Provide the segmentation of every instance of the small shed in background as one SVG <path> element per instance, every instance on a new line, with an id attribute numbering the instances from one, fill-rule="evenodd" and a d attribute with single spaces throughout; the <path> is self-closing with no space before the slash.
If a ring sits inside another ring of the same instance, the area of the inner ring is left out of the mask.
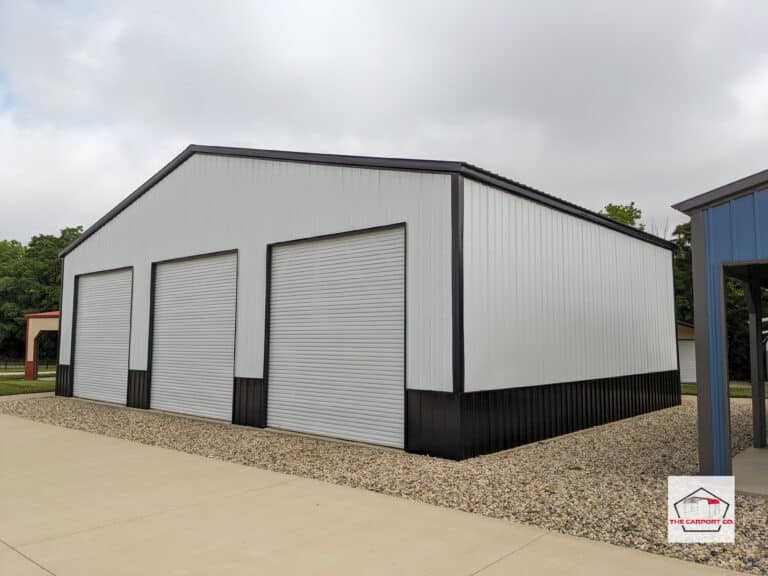
<path id="1" fill-rule="evenodd" d="M 690 323 L 678 320 L 677 327 L 678 351 L 679 357 L 680 377 L 681 383 L 696 383 L 696 357 L 694 325 Z"/>
<path id="2" fill-rule="evenodd" d="M 47 312 L 33 313 L 25 315 L 26 327 L 25 354 L 25 365 L 24 380 L 33 380 L 37 378 L 38 344 L 40 334 L 44 332 L 58 332 L 60 311 L 49 311 Z"/>

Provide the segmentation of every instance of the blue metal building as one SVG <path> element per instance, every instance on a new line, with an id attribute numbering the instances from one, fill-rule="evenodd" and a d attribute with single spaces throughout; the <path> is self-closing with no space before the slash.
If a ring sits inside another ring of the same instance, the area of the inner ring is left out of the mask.
<path id="1" fill-rule="evenodd" d="M 730 409 L 728 384 L 727 337 L 725 317 L 724 287 L 726 278 L 735 278 L 744 284 L 749 314 L 751 376 L 753 391 L 753 438 L 755 448 L 766 447 L 766 421 L 764 351 L 761 338 L 762 326 L 761 289 L 768 286 L 768 169 L 676 204 L 675 208 L 691 216 L 695 330 L 697 346 L 696 361 L 698 396 L 698 419 L 700 468 L 702 474 L 730 474 L 732 470 L 730 448 Z"/>

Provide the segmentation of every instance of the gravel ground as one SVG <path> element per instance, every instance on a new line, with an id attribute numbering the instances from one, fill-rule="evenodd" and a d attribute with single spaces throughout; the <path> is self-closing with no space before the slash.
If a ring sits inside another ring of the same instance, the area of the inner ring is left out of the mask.
<path id="1" fill-rule="evenodd" d="M 666 476 L 697 473 L 696 403 L 694 397 L 683 397 L 683 405 L 488 456 L 454 462 L 391 450 L 117 407 L 74 399 L 48 397 L 0 402 L 0 412 L 40 421 L 286 473 L 347 485 L 504 519 L 702 563 L 759 574 L 768 574 L 768 500 L 743 496 L 736 497 L 738 530 L 735 545 L 670 545 L 666 543 Z M 751 408 L 749 399 L 732 399 L 732 432 L 734 454 L 751 444 Z"/>

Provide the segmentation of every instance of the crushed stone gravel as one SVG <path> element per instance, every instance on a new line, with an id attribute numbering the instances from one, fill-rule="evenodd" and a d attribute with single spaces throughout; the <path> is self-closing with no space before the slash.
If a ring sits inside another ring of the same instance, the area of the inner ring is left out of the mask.
<path id="1" fill-rule="evenodd" d="M 758 574 L 768 574 L 768 500 L 740 495 L 736 497 L 737 532 L 735 545 L 671 545 L 666 542 L 666 476 L 671 475 L 694 475 L 698 470 L 695 397 L 683 397 L 682 405 L 494 454 L 457 462 L 410 454 L 399 451 L 161 413 L 131 409 L 70 398 L 48 397 L 10 400 L 0 403 L 1 413 L 290 474 L 346 485 L 480 514 L 714 566 Z M 731 399 L 733 453 L 739 452 L 751 444 L 751 400 Z"/>

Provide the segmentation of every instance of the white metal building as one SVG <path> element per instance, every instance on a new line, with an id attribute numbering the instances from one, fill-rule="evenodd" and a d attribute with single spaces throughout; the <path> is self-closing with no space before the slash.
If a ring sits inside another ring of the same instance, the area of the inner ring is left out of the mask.
<path id="1" fill-rule="evenodd" d="M 606 219 L 584 209 L 464 163 L 190 146 L 63 251 L 63 281 L 57 395 L 68 395 L 379 444 L 454 458 L 468 457 L 680 403 L 670 243 Z"/>

